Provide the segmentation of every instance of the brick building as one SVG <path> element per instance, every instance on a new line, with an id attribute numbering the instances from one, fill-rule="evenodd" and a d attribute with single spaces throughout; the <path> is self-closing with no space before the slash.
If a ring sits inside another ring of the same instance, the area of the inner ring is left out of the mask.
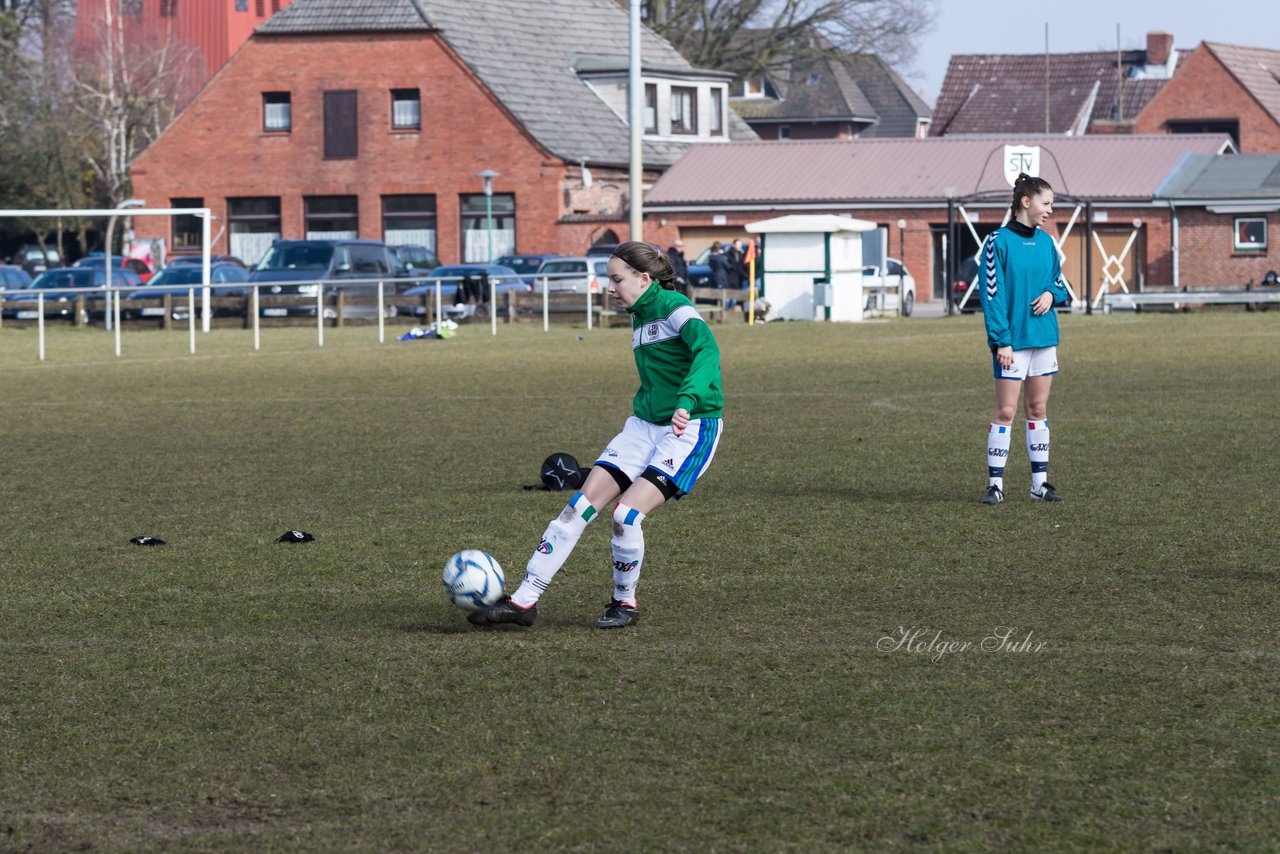
<path id="1" fill-rule="evenodd" d="M 217 218 L 212 250 L 256 261 L 274 238 L 352 236 L 429 246 L 446 262 L 484 260 L 489 234 L 482 170 L 491 173 L 494 251 L 577 253 L 594 241 L 625 235 L 628 215 L 627 15 L 617 4 L 592 0 L 485 0 L 296 0 L 258 29 L 162 136 L 132 164 L 134 195 L 154 206 L 210 207 Z M 731 75 L 691 68 L 670 45 L 646 29 L 642 35 L 646 102 L 643 153 L 647 181 L 652 181 L 694 143 L 713 145 L 755 136 L 727 105 Z M 167 222 L 139 218 L 137 237 L 168 240 L 170 252 L 198 252 L 200 236 L 187 216 Z"/>
<path id="2" fill-rule="evenodd" d="M 864 245 L 881 246 L 884 254 L 902 259 L 917 281 L 917 300 L 941 299 L 947 293 L 946 252 L 958 261 L 977 252 L 980 238 L 1001 225 L 1012 196 L 1009 161 L 1047 179 L 1055 189 L 1055 211 L 1048 230 L 1063 239 L 1064 273 L 1082 298 L 1122 278 L 1127 288 L 1174 285 L 1178 271 L 1174 250 L 1174 210 L 1157 193 L 1190 154 L 1230 162 L 1236 155 L 1217 157 L 1234 149 L 1226 135 L 1166 135 L 960 137 L 776 143 L 736 143 L 715 151 L 693 149 L 658 181 L 646 198 L 646 236 L 665 245 L 680 236 L 692 256 L 712 241 L 747 237 L 744 225 L 785 213 L 838 213 L 877 223 L 880 237 L 864 236 Z M 1182 268 L 1203 263 L 1187 258 L 1184 245 Z M 1022 156 L 1038 158 L 1038 166 L 1031 166 Z"/>
<path id="3" fill-rule="evenodd" d="M 936 104 L 929 134 L 935 136 L 989 133 L 1010 134 L 1058 134 L 1133 133 L 1133 122 L 1153 97 L 1174 77 L 1187 53 L 1175 50 L 1171 33 L 1149 32 L 1145 49 L 1138 50 L 1037 54 L 953 54 Z"/>
<path id="4" fill-rule="evenodd" d="M 1280 153 L 1280 61 L 1280 51 L 1203 42 L 1187 56 L 1172 79 L 1149 101 L 1133 122 L 1136 133 L 1223 132 L 1232 135 L 1241 153 Z"/>
<path id="5" fill-rule="evenodd" d="M 1270 246 L 1270 232 L 1280 224 L 1280 154 L 1224 156 L 1197 155 L 1186 158 L 1157 192 L 1157 200 L 1169 206 L 1173 222 L 1172 236 L 1178 246 L 1178 267 L 1173 278 L 1175 286 L 1204 289 L 1239 286 L 1259 282 L 1270 272 L 1280 271 L 1280 247 Z"/>
<path id="6" fill-rule="evenodd" d="M 935 108 L 930 133 L 936 137 L 969 134 L 1134 134 L 1227 133 L 1241 153 L 1280 152 L 1280 51 L 1203 42 L 1191 51 L 1175 50 L 1171 33 L 1148 32 L 1146 49 L 1061 54 L 953 55 Z"/>
<path id="7" fill-rule="evenodd" d="M 150 42 L 178 42 L 191 46 L 196 52 L 195 63 L 198 67 L 196 85 L 201 85 L 229 59 L 249 38 L 256 27 L 288 5 L 290 0 L 152 0 L 78 0 L 75 41 L 81 49 L 93 49 L 107 31 L 106 24 L 108 5 L 117 13 L 113 24 L 119 31 L 127 50 L 133 50 Z"/>

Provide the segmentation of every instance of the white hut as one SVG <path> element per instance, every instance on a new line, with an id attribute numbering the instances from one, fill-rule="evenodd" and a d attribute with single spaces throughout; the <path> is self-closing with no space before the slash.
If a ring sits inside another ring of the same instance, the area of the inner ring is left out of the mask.
<path id="1" fill-rule="evenodd" d="M 863 320 L 864 300 L 862 281 L 862 233 L 876 229 L 875 223 L 844 216 L 826 214 L 814 215 L 797 214 L 779 217 L 745 225 L 747 232 L 761 235 L 764 296 L 770 304 L 770 317 L 778 319 L 856 321 Z"/>

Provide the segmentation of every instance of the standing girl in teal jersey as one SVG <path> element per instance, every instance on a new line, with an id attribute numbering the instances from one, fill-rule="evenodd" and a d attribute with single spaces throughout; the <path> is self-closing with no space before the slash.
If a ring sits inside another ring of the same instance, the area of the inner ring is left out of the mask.
<path id="1" fill-rule="evenodd" d="M 613 593 L 604 614 L 593 623 L 597 628 L 621 628 L 637 623 L 636 588 L 644 558 L 643 520 L 668 500 L 686 495 L 711 462 L 721 437 L 722 398 L 718 348 L 709 328 L 689 299 L 673 290 L 675 275 L 667 256 L 645 243 L 621 243 L 608 262 L 608 292 L 614 303 L 632 315 L 632 347 L 641 385 L 633 400 L 633 414 L 601 454 L 581 488 L 547 528 L 526 569 L 526 577 L 514 594 L 467 617 L 476 625 L 513 624 L 528 626 L 536 619 L 536 603 L 571 552 L 588 523 L 617 499 L 612 516 Z"/>
<path id="2" fill-rule="evenodd" d="M 1047 481 L 1050 439 L 1047 406 L 1052 378 L 1058 371 L 1057 348 L 1059 333 L 1054 306 L 1067 304 L 1071 298 L 1062 280 L 1058 253 L 1053 239 L 1040 228 L 1052 213 L 1054 192 L 1045 180 L 1022 173 L 1015 179 L 1010 222 L 987 237 L 982 254 L 982 303 L 995 380 L 995 408 L 988 435 L 988 488 L 981 502 L 994 505 L 1004 501 L 1004 470 L 1009 450 L 1012 426 L 1020 393 L 1024 393 L 1027 446 L 1032 468 L 1030 496 L 1033 500 L 1054 502 L 1063 500 Z"/>

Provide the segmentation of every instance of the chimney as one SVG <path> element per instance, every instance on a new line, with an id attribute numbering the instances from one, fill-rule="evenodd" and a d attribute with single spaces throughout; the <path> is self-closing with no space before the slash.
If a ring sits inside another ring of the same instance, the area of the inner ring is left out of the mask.
<path id="1" fill-rule="evenodd" d="M 1147 35 L 1146 64 L 1150 66 L 1162 66 L 1167 64 L 1173 52 L 1173 34 L 1165 31 L 1151 31 Z"/>

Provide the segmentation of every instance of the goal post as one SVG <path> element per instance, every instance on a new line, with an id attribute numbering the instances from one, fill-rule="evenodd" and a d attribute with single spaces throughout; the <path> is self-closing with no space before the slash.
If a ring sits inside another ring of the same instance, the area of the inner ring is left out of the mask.
<path id="1" fill-rule="evenodd" d="M 144 203 L 137 200 L 127 200 L 114 208 L 72 209 L 0 209 L 0 217 L 12 219 L 45 218 L 67 219 L 86 218 L 105 218 L 107 222 L 104 245 L 105 267 L 104 293 L 106 314 L 105 324 L 108 331 L 115 330 L 117 338 L 116 351 L 119 356 L 119 332 L 118 301 L 114 296 L 115 290 L 112 285 L 113 266 L 111 245 L 115 221 L 120 216 L 196 216 L 202 220 L 201 277 L 203 282 L 201 311 L 203 332 L 208 332 L 210 328 L 211 225 L 213 215 L 210 208 L 147 208 Z"/>

